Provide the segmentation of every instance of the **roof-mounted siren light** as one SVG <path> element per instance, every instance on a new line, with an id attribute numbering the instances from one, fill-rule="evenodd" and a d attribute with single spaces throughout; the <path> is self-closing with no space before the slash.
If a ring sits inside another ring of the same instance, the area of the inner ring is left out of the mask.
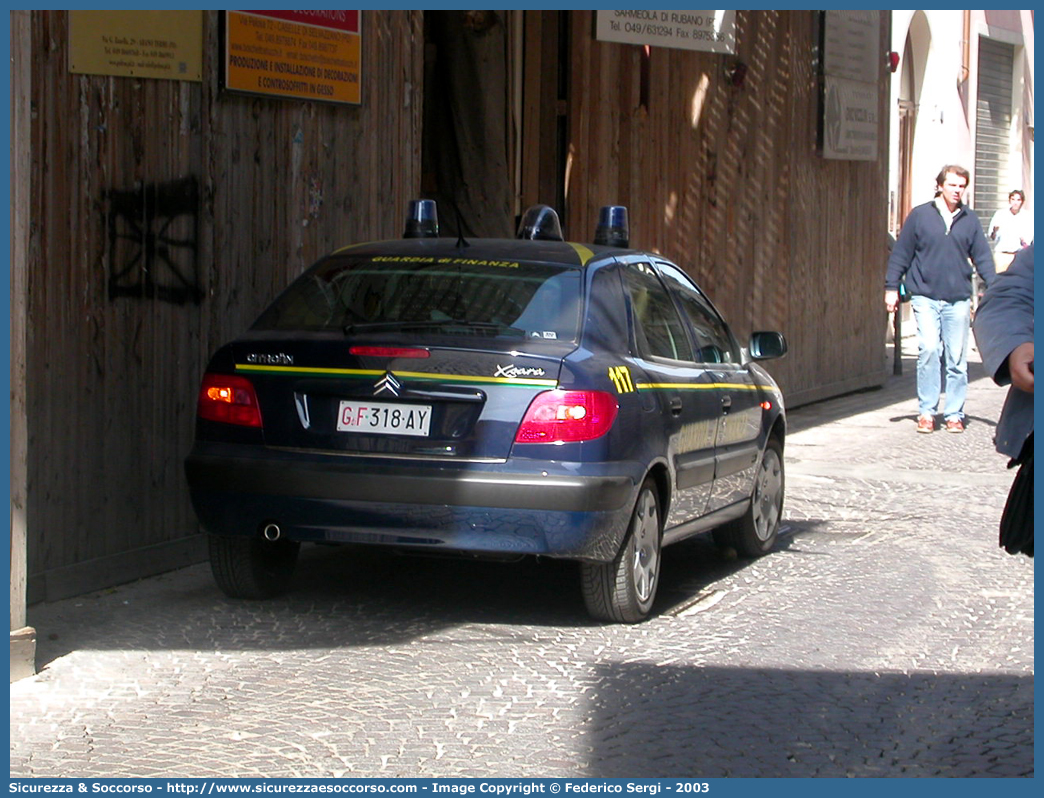
<path id="1" fill-rule="evenodd" d="M 558 215 L 552 208 L 546 205 L 535 205 L 527 209 L 522 218 L 517 235 L 518 239 L 563 241 L 563 236 Z"/>
<path id="2" fill-rule="evenodd" d="M 598 223 L 595 234 L 594 241 L 595 245 L 601 245 L 624 248 L 629 247 L 629 232 L 627 208 L 625 206 L 613 205 L 600 208 Z"/>
<path id="3" fill-rule="evenodd" d="M 410 200 L 403 238 L 415 238 L 438 237 L 439 233 L 436 204 L 434 200 L 426 199 Z"/>

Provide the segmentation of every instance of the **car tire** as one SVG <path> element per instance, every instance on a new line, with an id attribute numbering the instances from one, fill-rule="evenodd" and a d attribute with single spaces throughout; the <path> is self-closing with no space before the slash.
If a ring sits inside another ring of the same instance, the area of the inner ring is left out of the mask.
<path id="1" fill-rule="evenodd" d="M 775 438 L 770 438 L 757 469 L 750 503 L 743 516 L 714 530 L 712 534 L 715 542 L 720 548 L 732 548 L 740 556 L 750 558 L 759 557 L 769 552 L 776 544 L 781 519 L 785 489 L 785 476 L 781 443 Z"/>
<path id="2" fill-rule="evenodd" d="M 212 573 L 219 588 L 230 598 L 263 599 L 282 594 L 288 589 L 297 561 L 300 544 L 289 540 L 268 541 L 262 538 L 232 537 L 209 535 L 209 554 Z"/>
<path id="3" fill-rule="evenodd" d="M 635 623 L 644 620 L 651 610 L 660 576 L 662 521 L 657 490 L 652 479 L 646 479 L 639 492 L 626 536 L 618 554 L 610 563 L 582 563 L 581 570 L 583 595 L 588 612 L 598 620 L 625 623 Z"/>

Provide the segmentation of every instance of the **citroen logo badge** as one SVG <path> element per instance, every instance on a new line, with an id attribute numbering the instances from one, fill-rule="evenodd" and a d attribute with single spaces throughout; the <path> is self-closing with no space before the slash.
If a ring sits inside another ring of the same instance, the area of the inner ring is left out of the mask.
<path id="1" fill-rule="evenodd" d="M 375 385 L 374 395 L 378 396 L 382 394 L 388 394 L 392 396 L 398 397 L 401 385 L 390 372 L 387 372 Z"/>

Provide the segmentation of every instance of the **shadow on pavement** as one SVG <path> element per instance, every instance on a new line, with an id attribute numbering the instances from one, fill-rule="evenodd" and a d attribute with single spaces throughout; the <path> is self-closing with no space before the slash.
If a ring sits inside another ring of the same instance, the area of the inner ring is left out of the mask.
<path id="1" fill-rule="evenodd" d="M 617 663 L 598 666 L 598 694 L 593 697 L 592 720 L 585 739 L 590 763 L 585 776 L 599 778 L 839 777 L 1032 776 L 1034 772 L 1033 677 L 1006 675 L 900 674 L 708 667 L 681 667 L 634 663 Z"/>
<path id="2" fill-rule="evenodd" d="M 586 614 L 577 563 L 529 558 L 511 563 L 398 555 L 365 547 L 305 546 L 288 595 L 263 601 L 228 599 L 215 587 L 207 563 L 83 597 L 30 608 L 30 621 L 52 632 L 38 639 L 38 669 L 75 650 L 294 650 L 306 648 L 361 647 L 402 643 L 462 624 L 486 624 L 503 627 L 504 636 L 511 637 L 512 626 L 581 628 L 600 625 Z M 665 549 L 663 576 L 653 614 L 660 614 L 746 566 L 748 562 L 723 555 L 706 534 Z"/>

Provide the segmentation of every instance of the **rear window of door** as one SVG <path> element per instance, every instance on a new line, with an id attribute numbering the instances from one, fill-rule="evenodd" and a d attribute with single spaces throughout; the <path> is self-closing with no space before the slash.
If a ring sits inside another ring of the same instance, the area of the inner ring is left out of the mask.
<path id="1" fill-rule="evenodd" d="M 642 356 L 693 362 L 693 352 L 682 321 L 666 289 L 649 263 L 627 264 L 624 272 L 625 280 L 629 293 L 636 323 L 635 328 L 636 344 Z"/>
<path id="2" fill-rule="evenodd" d="M 678 300 L 695 336 L 697 349 L 694 360 L 703 363 L 738 363 L 740 359 L 737 345 L 734 338 L 721 318 L 688 277 L 679 269 L 669 264 L 659 263 L 658 268 L 667 283 Z"/>

